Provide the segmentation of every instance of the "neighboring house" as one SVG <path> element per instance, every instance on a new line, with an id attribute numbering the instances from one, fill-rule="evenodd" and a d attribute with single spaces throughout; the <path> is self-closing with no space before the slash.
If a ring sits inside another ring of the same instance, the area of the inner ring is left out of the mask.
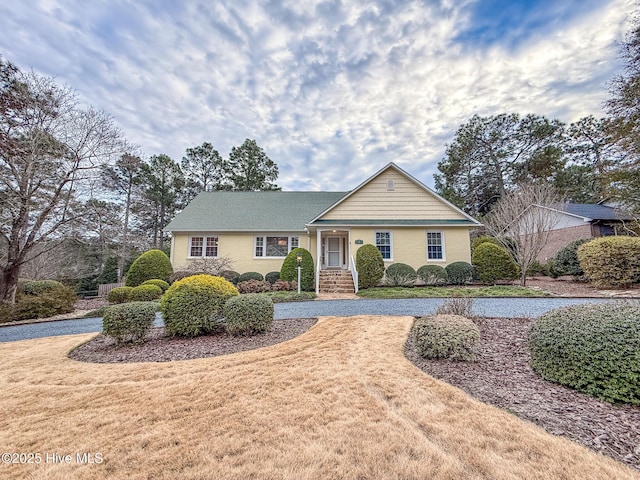
<path id="1" fill-rule="evenodd" d="M 543 263 L 554 257 L 557 252 L 571 242 L 580 239 L 590 239 L 604 236 L 621 235 L 629 234 L 624 225 L 624 223 L 634 220 L 631 216 L 624 214 L 613 206 L 605 203 L 593 204 L 568 203 L 557 206 L 546 206 L 536 205 L 536 207 L 545 209 L 556 217 L 556 222 L 549 235 L 548 241 L 538 257 L 539 261 Z"/>
<path id="2" fill-rule="evenodd" d="M 284 258 L 294 247 L 303 247 L 311 252 L 316 268 L 316 291 L 329 287 L 320 280 L 322 274 L 334 275 L 353 271 L 356 252 L 362 244 L 375 244 L 380 251 L 387 266 L 395 262 L 407 263 L 416 269 L 425 264 L 445 265 L 457 261 L 470 262 L 469 230 L 481 226 L 477 221 L 441 197 L 395 164 L 390 163 L 350 192 L 291 192 L 273 191 L 251 192 L 202 192 L 163 229 L 172 234 L 171 259 L 174 269 L 179 270 L 196 258 L 229 257 L 232 261 L 234 270 L 239 272 L 256 271 L 263 274 L 280 270 Z"/>

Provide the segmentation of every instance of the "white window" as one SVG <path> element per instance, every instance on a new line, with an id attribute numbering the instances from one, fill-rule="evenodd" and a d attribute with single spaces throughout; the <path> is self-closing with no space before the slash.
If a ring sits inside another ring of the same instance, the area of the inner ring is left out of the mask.
<path id="1" fill-rule="evenodd" d="M 190 236 L 189 255 L 190 258 L 201 257 L 218 257 L 218 236 Z"/>
<path id="2" fill-rule="evenodd" d="M 293 249 L 298 247 L 299 243 L 299 236 L 256 236 L 255 239 L 255 250 L 254 248 L 255 257 L 268 258 L 273 258 L 284 257 Z"/>
<path id="3" fill-rule="evenodd" d="M 444 244 L 443 240 L 444 236 L 443 232 L 439 231 L 427 231 L 427 260 L 445 260 Z"/>
<path id="4" fill-rule="evenodd" d="M 392 260 L 392 252 L 391 231 L 380 231 L 375 233 L 375 245 L 380 252 L 384 260 Z"/>

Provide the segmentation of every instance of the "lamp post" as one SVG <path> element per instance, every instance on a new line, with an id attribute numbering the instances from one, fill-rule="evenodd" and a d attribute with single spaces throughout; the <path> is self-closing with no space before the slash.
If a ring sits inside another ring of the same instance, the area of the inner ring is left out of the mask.
<path id="1" fill-rule="evenodd" d="M 301 254 L 297 254 L 296 258 L 297 262 L 298 279 L 297 284 L 297 289 L 298 295 L 301 291 L 301 287 L 300 283 L 301 279 L 302 258 Z"/>

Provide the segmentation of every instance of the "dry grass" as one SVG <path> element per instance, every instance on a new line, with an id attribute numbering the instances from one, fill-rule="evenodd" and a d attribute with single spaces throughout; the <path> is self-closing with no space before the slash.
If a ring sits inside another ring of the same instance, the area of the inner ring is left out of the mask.
<path id="1" fill-rule="evenodd" d="M 634 471 L 562 438 L 552 436 L 510 414 L 475 401 L 457 389 L 423 374 L 403 357 L 403 345 L 413 320 L 409 317 L 362 317 L 321 319 L 308 333 L 288 342 L 268 348 L 220 357 L 162 364 L 84 364 L 67 359 L 65 353 L 91 335 L 61 337 L 2 344 L 0 350 L 3 366 L 0 372 L 0 445 L 2 451 L 75 453 L 100 452 L 105 459 L 100 465 L 0 465 L 0 478 L 64 479 L 91 478 L 272 479 L 341 478 L 365 479 L 424 478 L 451 479 L 592 479 L 639 478 Z"/>

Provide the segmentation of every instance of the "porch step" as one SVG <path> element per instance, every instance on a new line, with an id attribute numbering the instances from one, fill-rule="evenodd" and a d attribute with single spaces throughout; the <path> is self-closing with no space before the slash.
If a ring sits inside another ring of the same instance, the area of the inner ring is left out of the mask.
<path id="1" fill-rule="evenodd" d="M 352 275 L 350 271 L 342 270 L 321 270 L 319 278 L 319 293 L 355 293 Z"/>

